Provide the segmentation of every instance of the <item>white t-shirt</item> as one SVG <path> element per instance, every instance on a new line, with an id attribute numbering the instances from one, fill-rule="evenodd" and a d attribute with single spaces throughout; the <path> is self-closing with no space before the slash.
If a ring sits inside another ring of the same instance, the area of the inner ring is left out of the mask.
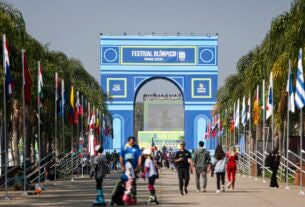
<path id="1" fill-rule="evenodd" d="M 145 176 L 147 177 L 145 178 L 152 177 L 153 175 L 157 175 L 156 169 L 153 162 L 150 158 L 147 158 L 145 161 L 145 165 L 144 163 L 145 168 L 149 168 L 149 169 Z"/>
<path id="2" fill-rule="evenodd" d="M 135 175 L 133 167 L 131 163 L 130 162 L 126 162 L 125 165 L 125 175 L 129 178 L 135 178 Z"/>

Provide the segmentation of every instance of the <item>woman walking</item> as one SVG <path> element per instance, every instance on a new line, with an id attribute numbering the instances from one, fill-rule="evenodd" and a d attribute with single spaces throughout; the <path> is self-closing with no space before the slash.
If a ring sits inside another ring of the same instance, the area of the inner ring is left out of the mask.
<path id="1" fill-rule="evenodd" d="M 275 148 L 271 154 L 271 160 L 270 167 L 272 171 L 271 181 L 270 182 L 270 187 L 275 188 L 279 188 L 279 186 L 277 180 L 277 173 L 280 163 L 280 159 L 281 157 L 279 153 L 277 148 Z"/>
<path id="2" fill-rule="evenodd" d="M 222 190 L 224 193 L 225 189 L 224 185 L 225 183 L 225 173 L 226 161 L 226 157 L 225 153 L 222 148 L 221 145 L 218 145 L 215 150 L 215 157 L 216 161 L 214 170 L 215 170 L 217 182 L 217 188 L 216 193 L 220 193 L 220 180 L 221 182 Z"/>
<path id="3" fill-rule="evenodd" d="M 236 152 L 234 147 L 232 146 L 231 146 L 228 153 L 227 154 L 228 163 L 227 164 L 227 170 L 228 182 L 229 182 L 227 187 L 230 188 L 231 186 L 233 191 L 234 190 L 235 184 L 235 177 L 237 166 L 236 162 L 238 161 L 238 154 Z"/>

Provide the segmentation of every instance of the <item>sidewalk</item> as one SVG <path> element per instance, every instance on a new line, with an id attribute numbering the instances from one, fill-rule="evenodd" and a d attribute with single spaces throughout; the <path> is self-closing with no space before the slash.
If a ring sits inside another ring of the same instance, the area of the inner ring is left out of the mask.
<path id="1" fill-rule="evenodd" d="M 216 194 L 216 183 L 215 178 L 208 177 L 208 185 L 206 193 L 196 193 L 194 176 L 192 174 L 188 195 L 183 196 L 179 195 L 177 174 L 169 170 L 163 170 L 161 177 L 157 182 L 157 194 L 160 202 L 160 206 L 168 207 L 191 206 L 202 206 L 251 207 L 269 207 L 273 206 L 284 207 L 305 207 L 305 196 L 298 196 L 298 188 L 291 186 L 291 190 L 286 191 L 283 183 L 279 189 L 270 189 L 268 186 L 269 183 L 262 183 L 262 180 L 255 181 L 254 178 L 250 179 L 247 177 L 237 176 L 236 188 L 234 192 L 229 190 L 224 193 Z M 9 193 L 11 201 L 4 201 L 4 192 L 0 191 L 0 206 L 72 206 L 78 207 L 85 206 L 92 206 L 92 203 L 95 199 L 95 183 L 94 179 L 84 178 L 73 182 L 69 181 L 58 181 L 56 187 L 53 182 L 48 185 L 48 189 L 39 196 L 22 196 L 22 192 Z M 106 200 L 109 204 L 110 195 L 115 184 L 118 179 L 119 174 L 113 174 L 104 179 L 104 188 Z M 146 188 L 146 184 L 142 179 L 138 179 L 138 194 L 139 206 L 146 206 L 145 202 L 148 196 L 148 192 Z"/>

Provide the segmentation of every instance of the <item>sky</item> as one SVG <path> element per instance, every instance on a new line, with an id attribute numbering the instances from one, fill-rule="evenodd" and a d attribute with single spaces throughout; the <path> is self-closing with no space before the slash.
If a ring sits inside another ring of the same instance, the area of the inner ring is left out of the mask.
<path id="1" fill-rule="evenodd" d="M 175 35 L 178 31 L 182 35 L 188 35 L 192 32 L 196 35 L 202 35 L 219 33 L 219 78 L 218 82 L 219 86 L 223 85 L 225 78 L 236 72 L 236 64 L 239 58 L 261 43 L 269 29 L 272 19 L 285 11 L 289 11 L 292 0 L 169 0 L 80 0 L 6 0 L 22 12 L 29 33 L 43 44 L 49 44 L 50 49 L 64 52 L 69 57 L 74 57 L 80 60 L 92 76 L 99 81 L 99 33 L 121 35 L 125 32 L 131 35 L 139 33 L 150 35 L 153 31 L 157 35 L 163 35 L 165 32 L 170 35 Z"/>

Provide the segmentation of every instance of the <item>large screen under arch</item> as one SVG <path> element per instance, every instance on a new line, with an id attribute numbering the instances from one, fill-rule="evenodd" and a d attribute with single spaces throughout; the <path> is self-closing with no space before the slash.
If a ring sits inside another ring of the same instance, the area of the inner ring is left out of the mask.
<path id="1" fill-rule="evenodd" d="M 183 101 L 181 100 L 145 100 L 144 103 L 144 131 L 183 131 L 184 129 L 184 112 Z"/>

